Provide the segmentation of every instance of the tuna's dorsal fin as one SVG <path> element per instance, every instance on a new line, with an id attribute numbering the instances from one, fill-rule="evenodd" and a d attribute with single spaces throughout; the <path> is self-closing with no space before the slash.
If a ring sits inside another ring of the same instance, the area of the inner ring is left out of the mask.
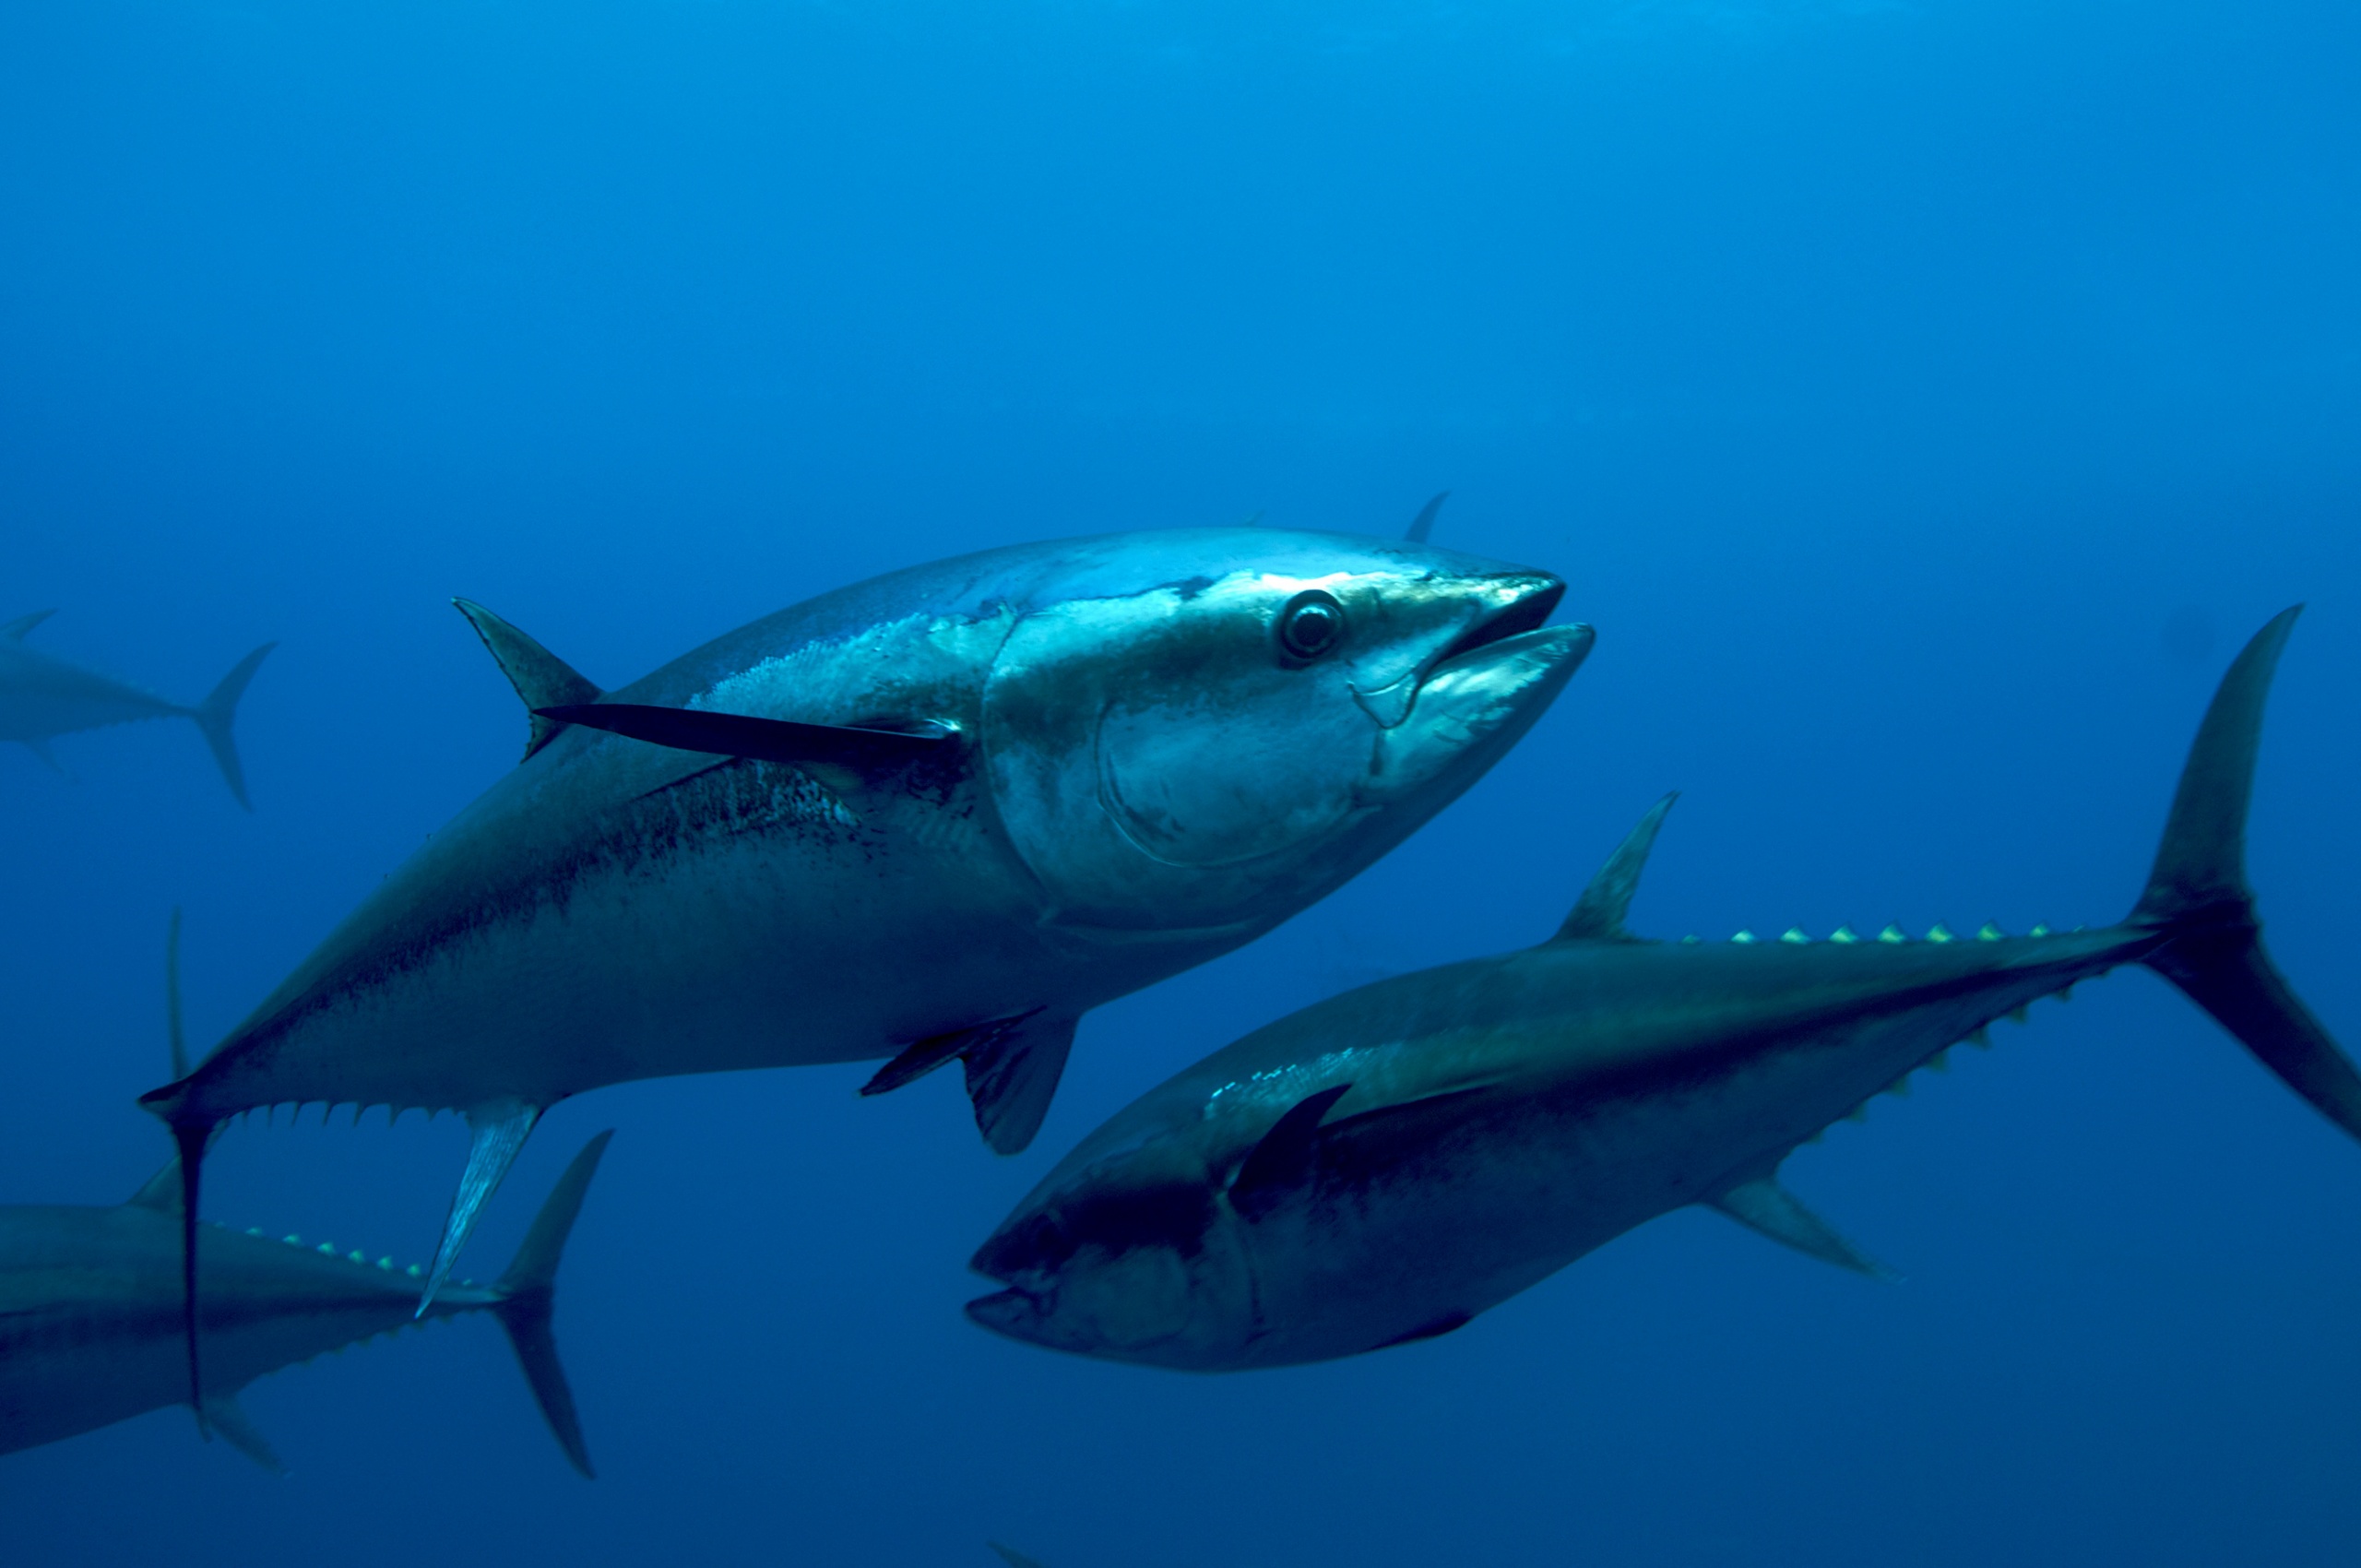
<path id="1" fill-rule="evenodd" d="M 1639 942 L 1625 927 L 1625 918 L 1642 872 L 1666 814 L 1679 797 L 1677 791 L 1667 794 L 1653 805 L 1591 880 L 1552 941 Z"/>
<path id="2" fill-rule="evenodd" d="M 181 1209 L 183 1192 L 179 1163 L 176 1158 L 148 1180 L 126 1202 L 126 1206 L 138 1206 L 171 1215 L 177 1215 Z"/>
<path id="3" fill-rule="evenodd" d="M 491 611 L 461 597 L 452 601 L 470 624 L 528 707 L 530 729 L 523 759 L 531 757 L 565 726 L 540 714 L 540 709 L 597 702 L 600 690 L 528 636 Z"/>
<path id="4" fill-rule="evenodd" d="M 878 1070 L 860 1091 L 865 1098 L 900 1088 L 956 1059 L 964 1063 L 967 1087 L 978 1125 L 989 1146 L 1001 1154 L 1021 1153 L 1038 1132 L 1060 1080 L 1078 1019 L 1037 1009 L 917 1040 Z"/>
<path id="5" fill-rule="evenodd" d="M 1882 1281 L 1892 1281 L 1899 1277 L 1864 1253 L 1777 1183 L 1774 1173 L 1738 1182 L 1710 1201 L 1712 1206 L 1773 1240 L 1810 1256 Z"/>
<path id="6" fill-rule="evenodd" d="M 54 610 L 44 610 L 24 615 L 0 625 L 0 638 L 22 642 L 31 631 L 54 613 Z"/>
<path id="7" fill-rule="evenodd" d="M 211 1430 L 219 1433 L 232 1447 L 272 1474 L 285 1476 L 286 1468 L 236 1401 L 234 1394 L 223 1393 L 205 1396 L 203 1414 Z"/>
<path id="8" fill-rule="evenodd" d="M 1283 1114 L 1242 1161 L 1228 1193 L 1234 1208 L 1249 1221 L 1261 1218 L 1290 1194 L 1306 1184 L 1315 1172 L 1316 1141 L 1323 1117 L 1353 1087 L 1349 1083 L 1323 1089 L 1302 1099 Z"/>
<path id="9" fill-rule="evenodd" d="M 1427 501 L 1409 526 L 1405 536 L 1407 541 L 1421 544 L 1429 542 L 1433 526 L 1441 508 L 1452 493 L 1447 490 L 1436 494 Z"/>

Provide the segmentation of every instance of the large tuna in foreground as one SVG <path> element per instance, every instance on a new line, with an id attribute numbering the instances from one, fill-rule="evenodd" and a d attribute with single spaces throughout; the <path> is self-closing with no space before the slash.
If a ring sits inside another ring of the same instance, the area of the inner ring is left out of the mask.
<path id="1" fill-rule="evenodd" d="M 2361 1138 L 2361 1078 L 2264 955 L 2243 866 L 2244 826 L 2266 692 L 2295 611 L 2266 626 L 2225 676 L 2187 763 L 2148 888 L 2124 922 L 2101 931 L 1910 940 L 1890 926 L 1880 937 L 1661 944 L 1630 936 L 1622 918 L 1668 800 L 1651 812 L 1589 887 L 1556 937 L 1535 949 L 1386 980 L 1321 1003 L 1242 1039 L 1145 1096 L 1093 1134 L 1048 1177 L 975 1255 L 975 1267 L 1011 1288 L 969 1304 L 970 1315 L 1001 1334 L 1080 1353 L 1204 1372 L 1338 1358 L 1450 1331 L 1631 1228 L 1687 1204 L 1708 1204 L 1805 1253 L 1871 1273 L 1876 1268 L 1774 1183 L 1775 1170 L 1795 1146 L 2000 1016 L 2125 963 L 2142 963 L 2170 979 L 2338 1126 Z"/>
<path id="2" fill-rule="evenodd" d="M 181 1186 L 177 1166 L 167 1168 L 125 1204 L 111 1207 L 0 1206 L 0 1454 L 53 1442 L 189 1399 L 183 1325 Z M 237 1390 L 267 1372 L 410 1324 L 416 1313 L 419 1271 L 302 1243 L 208 1225 L 202 1229 L 203 1345 L 208 1383 L 200 1411 L 205 1425 L 269 1468 L 279 1463 L 235 1403 Z M 554 1278 L 564 1243 L 608 1137 L 593 1138 L 557 1183 L 508 1270 L 494 1285 L 454 1284 L 442 1292 L 428 1315 L 439 1318 L 488 1311 L 501 1323 L 554 1435 L 575 1466 L 588 1476 L 590 1465 L 550 1328 Z"/>
<path id="3" fill-rule="evenodd" d="M 1480 777 L 1545 709 L 1592 645 L 1587 626 L 1542 626 L 1563 590 L 1554 576 L 1408 542 L 1240 528 L 1119 535 L 1003 549 L 882 576 L 777 612 L 607 695 L 489 612 L 461 604 L 535 716 L 525 761 L 400 868 L 192 1073 L 144 1100 L 172 1125 L 193 1181 L 211 1127 L 253 1109 L 309 1102 L 464 1111 L 476 1138 L 425 1291 L 430 1301 L 484 1202 L 543 1109 L 566 1096 L 632 1078 L 898 1056 L 870 1086 L 887 1089 L 958 1057 L 985 1136 L 1000 1150 L 1021 1149 L 1041 1122 L 1083 1012 L 1248 942 L 1358 873 Z"/>

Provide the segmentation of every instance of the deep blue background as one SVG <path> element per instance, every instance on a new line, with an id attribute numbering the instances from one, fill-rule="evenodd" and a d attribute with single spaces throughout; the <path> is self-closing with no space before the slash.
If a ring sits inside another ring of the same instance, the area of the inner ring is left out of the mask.
<path id="1" fill-rule="evenodd" d="M 2361 36 L 2349 6 L 2074 0 L 1869 4 L 937 3 L 11 0 L 0 23 L 0 616 L 59 605 L 40 642 L 192 700 L 255 641 L 281 638 L 242 717 L 255 814 L 236 813 L 186 726 L 141 726 L 62 742 L 75 782 L 0 755 L 0 1199 L 113 1202 L 167 1152 L 132 1097 L 162 1080 L 161 932 L 185 901 L 189 1007 L 200 1042 L 227 1029 L 391 866 L 514 761 L 522 717 L 446 596 L 480 597 L 609 683 L 778 605 L 890 567 L 1023 538 L 1238 519 L 1390 532 L 1445 484 L 1444 542 L 1561 571 L 1599 648 L 1539 730 L 1475 792 L 1358 884 L 1253 948 L 1094 1015 L 1037 1148 L 1005 1162 L 981 1150 L 952 1076 L 860 1103 L 859 1067 L 626 1086 L 565 1104 L 544 1126 L 471 1256 L 488 1273 L 582 1136 L 621 1127 L 566 1263 L 558 1324 L 602 1479 L 567 1471 L 486 1321 L 406 1336 L 264 1381 L 246 1402 L 295 1470 L 273 1480 L 171 1411 L 0 1463 L 9 1562 L 553 1561 L 978 1564 L 993 1535 L 1063 1568 L 1432 1564 L 2350 1563 L 2361 1534 L 2361 1153 L 2145 973 L 2101 983 L 1791 1163 L 1792 1185 L 1909 1278 L 1879 1289 L 1695 1213 L 1647 1227 L 1448 1339 L 1323 1368 L 1205 1380 L 1067 1360 L 990 1337 L 961 1318 L 968 1250 L 1066 1146 L 1135 1093 L 1258 1022 L 1373 974 L 1536 941 L 1655 793 L 1685 789 L 1635 915 L 1649 931 L 2109 920 L 2137 891 L 2181 753 L 2217 670 L 2271 611 L 2309 599 L 2271 716 L 2252 850 L 2275 951 L 2330 1026 L 2361 1043 L 2355 882 L 2361 866 Z M 208 1169 L 212 1216 L 422 1258 L 461 1157 L 456 1123 L 236 1131 Z"/>

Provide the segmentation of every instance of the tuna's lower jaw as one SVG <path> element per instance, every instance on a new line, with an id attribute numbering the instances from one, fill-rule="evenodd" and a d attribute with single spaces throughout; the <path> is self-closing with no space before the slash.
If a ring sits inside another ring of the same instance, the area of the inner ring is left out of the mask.
<path id="1" fill-rule="evenodd" d="M 1043 1316 L 1036 1300 L 1026 1293 L 1013 1288 L 967 1301 L 965 1310 L 972 1321 L 999 1335 L 1028 1343 L 1044 1344 L 1050 1343 L 1036 1331 Z"/>
<path id="2" fill-rule="evenodd" d="M 1374 785 L 1379 791 L 1420 789 L 1462 768 L 1485 769 L 1521 737 L 1557 695 L 1591 650 L 1596 635 L 1587 624 L 1570 624 L 1537 629 L 1480 645 L 1436 667 L 1425 679 L 1404 723 L 1380 733 Z"/>

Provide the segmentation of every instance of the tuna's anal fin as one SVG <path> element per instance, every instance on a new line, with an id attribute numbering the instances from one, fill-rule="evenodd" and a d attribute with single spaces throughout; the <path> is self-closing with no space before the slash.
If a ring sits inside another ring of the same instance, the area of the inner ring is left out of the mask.
<path id="1" fill-rule="evenodd" d="M 0 639 L 21 642 L 32 631 L 54 613 L 54 610 L 44 610 L 25 614 L 0 625 Z"/>
<path id="2" fill-rule="evenodd" d="M 558 1357 L 552 1324 L 555 1274 L 566 1241 L 590 1181 L 613 1134 L 611 1129 L 595 1135 L 576 1156 L 544 1203 L 523 1243 L 495 1288 L 504 1298 L 492 1310 L 508 1336 L 521 1370 L 555 1439 L 580 1474 L 595 1479 L 570 1387 Z"/>
<path id="3" fill-rule="evenodd" d="M 486 1203 L 506 1174 L 542 1112 L 541 1107 L 506 1099 L 476 1106 L 465 1112 L 472 1132 L 472 1146 L 415 1315 L 422 1318 L 455 1265 Z"/>
<path id="4" fill-rule="evenodd" d="M 543 708 L 594 703 L 602 695 L 599 689 L 528 635 L 486 608 L 464 598 L 455 598 L 452 604 L 466 617 L 528 709 L 529 738 L 520 761 L 530 758 L 565 726 L 540 714 Z"/>
<path id="5" fill-rule="evenodd" d="M 1290 1194 L 1305 1186 L 1316 1173 L 1316 1142 L 1323 1117 L 1353 1087 L 1349 1083 L 1323 1089 L 1305 1098 L 1282 1114 L 1242 1162 L 1228 1191 L 1232 1206 L 1250 1222 L 1260 1218 L 1275 1208 Z"/>
<path id="6" fill-rule="evenodd" d="M 1777 1183 L 1774 1176 L 1765 1176 L 1737 1183 L 1711 1201 L 1711 1206 L 1765 1236 L 1803 1253 L 1884 1282 L 1899 1277 L 1864 1253 Z"/>
<path id="7" fill-rule="evenodd" d="M 1038 1009 L 917 1041 L 880 1069 L 860 1091 L 864 1097 L 884 1093 L 908 1085 L 956 1058 L 963 1062 L 967 1090 L 979 1131 L 994 1152 L 1014 1155 L 1027 1146 L 1038 1130 L 1056 1091 L 1078 1019 Z"/>
<path id="8" fill-rule="evenodd" d="M 203 1420 L 239 1452 L 273 1475 L 285 1476 L 288 1470 L 236 1401 L 234 1393 L 208 1396 L 203 1408 Z"/>
<path id="9" fill-rule="evenodd" d="M 1678 791 L 1668 793 L 1653 805 L 1591 880 L 1552 940 L 1630 943 L 1643 940 L 1633 936 L 1624 925 L 1627 912 L 1647 859 L 1665 817 L 1679 797 Z"/>

